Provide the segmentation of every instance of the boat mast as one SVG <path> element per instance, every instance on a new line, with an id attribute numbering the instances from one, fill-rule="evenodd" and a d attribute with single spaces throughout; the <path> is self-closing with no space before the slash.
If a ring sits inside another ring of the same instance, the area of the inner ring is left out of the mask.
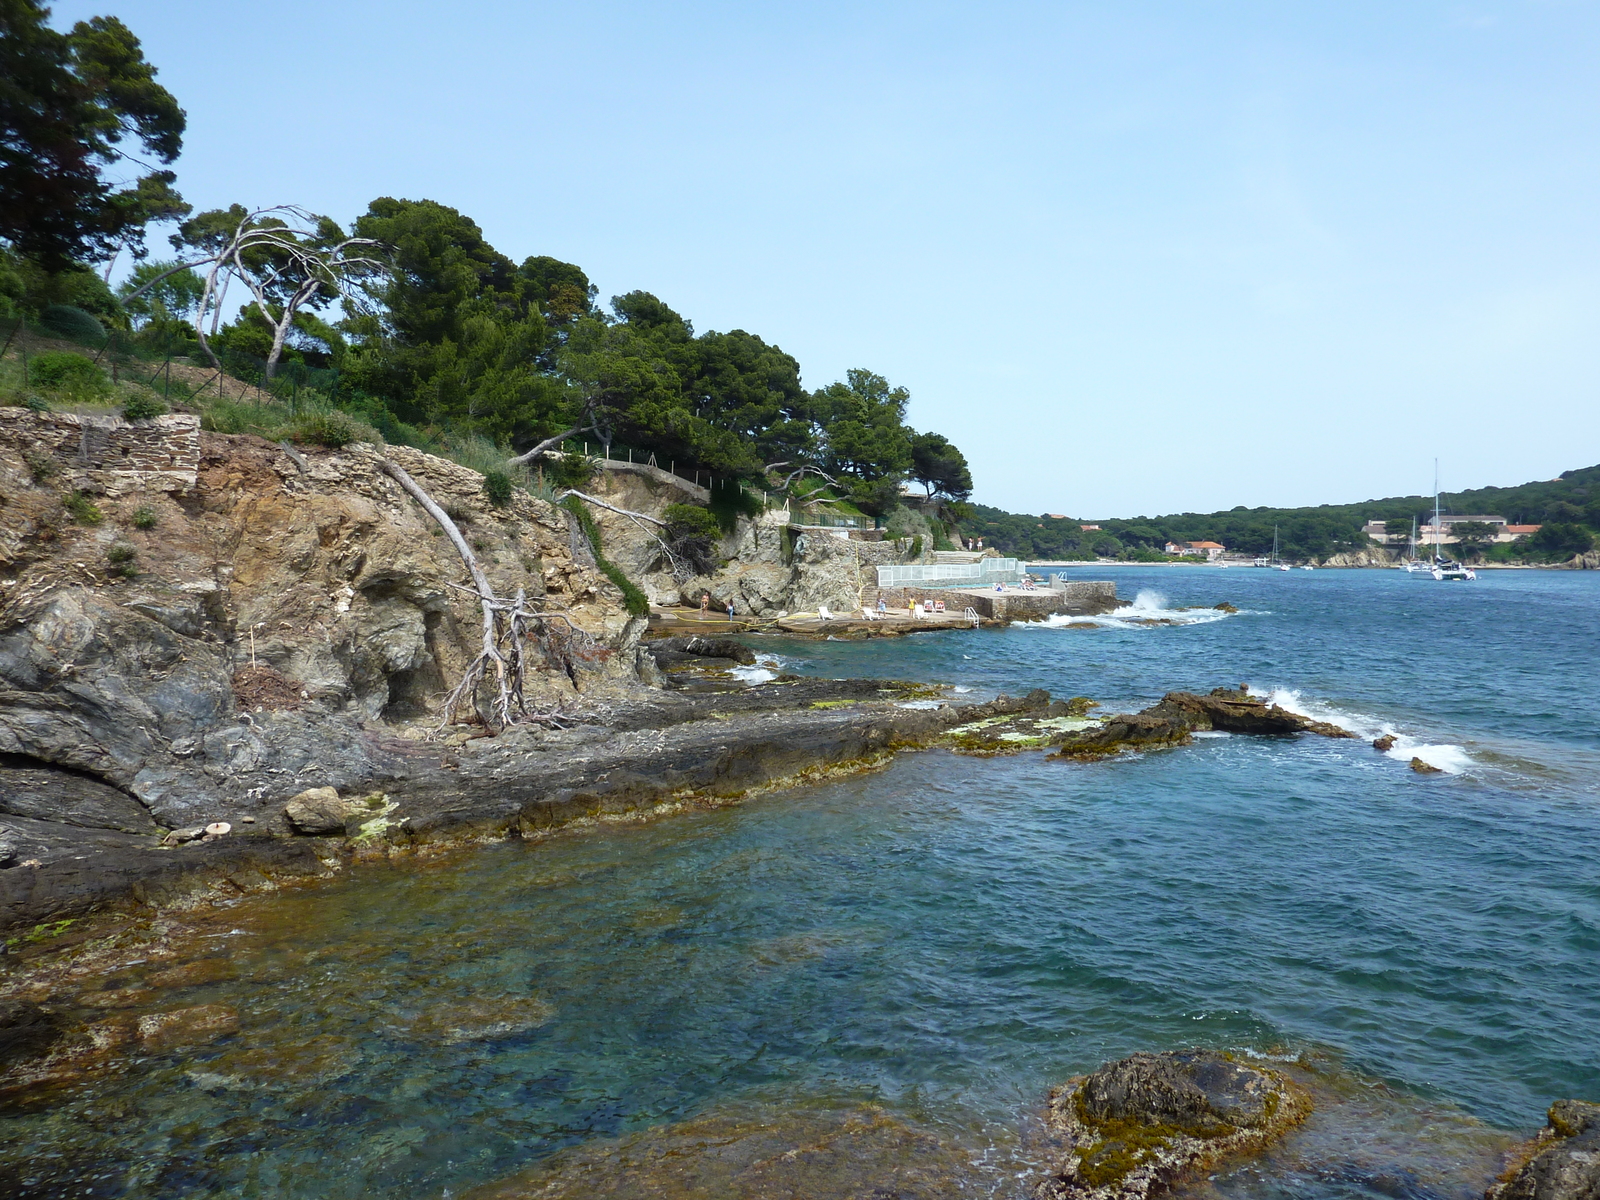
<path id="1" fill-rule="evenodd" d="M 1434 458 L 1434 563 L 1438 562 L 1438 513 L 1438 459 Z"/>

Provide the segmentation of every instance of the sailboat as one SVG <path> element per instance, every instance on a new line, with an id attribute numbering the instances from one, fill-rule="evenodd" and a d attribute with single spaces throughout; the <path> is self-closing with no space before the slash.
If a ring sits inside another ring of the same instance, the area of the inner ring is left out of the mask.
<path id="1" fill-rule="evenodd" d="M 1435 581 L 1464 581 L 1477 579 L 1475 572 L 1454 560 L 1445 559 L 1440 552 L 1441 523 L 1440 502 L 1438 483 L 1438 463 L 1436 458 L 1435 464 L 1434 517 L 1433 524 L 1434 556 L 1430 574 Z"/>
<path id="2" fill-rule="evenodd" d="M 1290 566 L 1279 561 L 1279 537 L 1278 526 L 1274 526 L 1274 540 L 1270 563 L 1271 566 L 1280 571 L 1286 572 L 1290 570 Z"/>
<path id="3" fill-rule="evenodd" d="M 1416 519 L 1413 515 L 1410 536 L 1408 546 L 1408 557 L 1401 563 L 1397 564 L 1397 568 L 1408 573 L 1427 572 L 1427 566 L 1417 559 L 1416 549 L 1417 545 L 1416 535 L 1417 531 Z"/>

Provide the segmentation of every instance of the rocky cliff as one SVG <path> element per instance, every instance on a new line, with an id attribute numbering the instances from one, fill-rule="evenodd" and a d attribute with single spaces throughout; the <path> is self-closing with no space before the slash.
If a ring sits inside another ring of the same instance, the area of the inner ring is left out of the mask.
<path id="1" fill-rule="evenodd" d="M 0 429 L 0 746 L 12 767 L 63 767 L 125 793 L 163 827 L 183 826 L 246 792 L 263 799 L 286 791 L 311 768 L 336 785 L 372 772 L 362 730 L 405 738 L 459 676 L 481 640 L 480 615 L 459 558 L 436 526 L 382 469 L 373 447 L 293 451 L 255 439 L 175 430 L 193 445 L 192 474 L 166 461 L 145 472 L 87 461 L 63 417 L 12 409 Z M 559 610 L 596 637 L 606 651 L 581 671 L 537 670 L 529 675 L 530 699 L 552 701 L 632 677 L 634 648 L 644 621 L 627 615 L 620 592 L 584 559 L 569 513 L 519 492 L 502 508 L 488 503 L 479 474 L 413 450 L 393 446 L 384 452 L 423 483 L 466 531 L 497 593 L 526 592 L 536 606 Z"/>

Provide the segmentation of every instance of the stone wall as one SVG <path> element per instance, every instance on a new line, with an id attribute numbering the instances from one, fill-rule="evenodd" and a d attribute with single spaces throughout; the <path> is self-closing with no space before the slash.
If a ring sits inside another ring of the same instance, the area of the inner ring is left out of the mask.
<path id="1" fill-rule="evenodd" d="M 200 417 L 179 413 L 131 423 L 116 415 L 87 415 L 35 411 L 18 407 L 0 407 L 0 439 L 29 456 L 46 456 L 59 466 L 68 486 L 112 497 L 140 491 L 183 492 L 195 487 L 200 457 Z"/>

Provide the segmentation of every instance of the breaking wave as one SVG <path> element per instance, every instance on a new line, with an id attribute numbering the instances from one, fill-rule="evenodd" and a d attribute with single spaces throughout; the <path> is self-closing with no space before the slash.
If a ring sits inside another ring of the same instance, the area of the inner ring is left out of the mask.
<path id="1" fill-rule="evenodd" d="M 1368 741 L 1388 736 L 1395 738 L 1394 744 L 1385 754 L 1389 758 L 1408 763 L 1415 757 L 1447 774 L 1459 774 L 1477 764 L 1462 745 L 1427 742 L 1401 732 L 1392 723 L 1367 714 L 1348 712 L 1320 702 L 1305 699 L 1296 689 L 1276 688 L 1268 694 L 1269 702 L 1292 712 L 1345 729 Z"/>
<path id="2" fill-rule="evenodd" d="M 1143 589 L 1138 592 L 1131 604 L 1124 605 L 1107 614 L 1078 616 L 1063 614 L 1053 615 L 1041 622 L 1013 622 L 1014 625 L 1031 628 L 1095 627 L 1113 629 L 1141 629 L 1162 626 L 1183 626 L 1214 623 L 1236 615 L 1243 615 L 1245 610 L 1229 611 L 1210 607 L 1186 606 L 1172 609 L 1165 594 L 1153 589 Z"/>
<path id="3" fill-rule="evenodd" d="M 781 656 L 768 653 L 757 653 L 755 665 L 744 665 L 731 668 L 729 674 L 747 684 L 752 685 L 768 682 L 776 678 L 787 664 Z"/>

